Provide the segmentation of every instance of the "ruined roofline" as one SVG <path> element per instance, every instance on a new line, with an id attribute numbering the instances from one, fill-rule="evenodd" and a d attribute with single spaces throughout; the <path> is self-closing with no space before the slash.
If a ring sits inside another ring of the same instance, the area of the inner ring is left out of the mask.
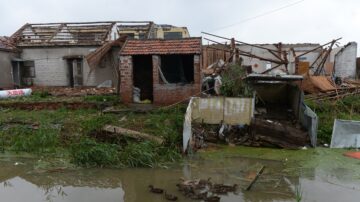
<path id="1" fill-rule="evenodd" d="M 282 47 L 286 48 L 293 47 L 316 47 L 322 45 L 318 43 L 281 43 Z M 278 43 L 272 43 L 258 44 L 254 43 L 256 44 L 252 44 L 250 45 L 265 46 L 277 46 L 280 44 Z M 236 46 L 247 46 L 249 45 L 243 44 L 236 44 Z"/>
<path id="2" fill-rule="evenodd" d="M 112 34 L 119 24 L 125 24 L 129 23 L 134 25 L 139 24 L 148 26 L 154 23 L 151 21 L 97 21 L 95 22 L 65 22 L 43 23 L 27 23 L 24 25 L 11 36 L 11 39 L 15 42 L 17 46 L 21 47 L 32 46 L 55 46 L 90 45 L 101 45 L 105 43 L 112 38 Z"/>

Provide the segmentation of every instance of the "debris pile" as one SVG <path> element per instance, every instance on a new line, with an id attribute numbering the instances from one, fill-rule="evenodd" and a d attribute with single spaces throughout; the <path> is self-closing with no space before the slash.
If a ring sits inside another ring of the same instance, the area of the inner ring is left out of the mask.
<path id="1" fill-rule="evenodd" d="M 344 80 L 337 83 L 341 85 L 337 85 L 336 83 L 332 83 L 333 87 L 334 88 L 328 89 L 323 89 L 316 91 L 311 91 L 309 90 L 304 92 L 310 93 L 304 97 L 308 100 L 335 100 L 343 98 L 349 96 L 356 95 L 360 94 L 360 81 L 351 79 L 344 79 Z"/>
<path id="2" fill-rule="evenodd" d="M 101 88 L 87 87 L 77 87 L 73 88 L 67 87 L 32 87 L 33 91 L 36 92 L 48 92 L 50 95 L 55 96 L 77 96 L 96 95 L 112 95 L 116 93 L 116 92 L 115 88 L 109 88 L 105 87 Z"/>
<path id="3" fill-rule="evenodd" d="M 101 107 L 94 103 L 78 102 L 8 102 L 10 103 L 4 102 L 6 103 L 0 103 L 0 108 L 9 108 L 21 110 L 56 110 L 61 108 L 65 108 L 70 110 L 85 109 L 97 109 Z"/>
<path id="4" fill-rule="evenodd" d="M 247 125 L 237 125 L 233 126 L 229 125 L 215 125 L 197 124 L 193 124 L 193 130 L 194 142 L 193 149 L 196 150 L 208 147 L 212 143 L 223 143 L 231 145 L 239 145 L 261 147 L 259 146 L 293 149 L 297 149 L 310 143 L 308 132 L 296 122 L 286 121 L 275 121 L 257 118 L 252 120 L 250 127 Z"/>
<path id="5" fill-rule="evenodd" d="M 237 193 L 238 188 L 239 188 L 237 184 L 230 185 L 213 183 L 211 182 L 211 178 L 206 179 L 202 179 L 186 180 L 183 178 L 180 179 L 181 182 L 176 185 L 180 193 L 187 198 L 193 200 L 202 200 L 206 202 L 218 202 L 222 198 L 218 195 L 226 195 L 229 193 Z M 149 185 L 149 192 L 156 194 L 164 194 L 165 198 L 170 201 L 175 201 L 179 198 L 177 196 L 167 193 L 165 189 L 160 188 L 156 188 L 152 185 Z M 255 178 L 250 184 L 252 185 L 256 180 Z M 249 190 L 248 188 L 245 190 Z"/>

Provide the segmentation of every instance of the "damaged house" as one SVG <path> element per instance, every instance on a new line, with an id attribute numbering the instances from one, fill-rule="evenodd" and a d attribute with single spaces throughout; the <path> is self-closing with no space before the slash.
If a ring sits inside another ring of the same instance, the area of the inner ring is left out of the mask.
<path id="1" fill-rule="evenodd" d="M 1 48 L 0 53 L 8 55 L 5 57 L 1 57 L 0 65 L 7 69 L 0 80 L 5 83 L 0 86 L 4 88 L 9 88 L 29 86 L 56 86 L 67 87 L 98 86 L 104 82 L 113 87 L 117 86 L 119 75 L 118 67 L 119 65 L 119 52 L 123 44 L 128 37 L 147 39 L 158 38 L 162 38 L 174 35 L 184 37 L 190 37 L 186 28 L 171 26 L 164 27 L 150 22 L 106 21 L 108 22 L 51 23 L 33 24 L 26 24 L 9 38 L 13 43 L 14 47 L 20 51 L 15 55 L 10 53 L 10 49 Z"/>
<path id="2" fill-rule="evenodd" d="M 120 52 L 120 62 L 121 82 L 120 91 L 123 102 L 128 103 L 146 101 L 151 102 L 157 105 L 166 104 L 171 104 L 188 98 L 196 94 L 200 93 L 201 86 L 200 82 L 201 78 L 200 72 L 201 64 L 201 54 L 202 38 L 184 38 L 182 39 L 159 39 L 137 40 L 127 40 Z"/>
<path id="3" fill-rule="evenodd" d="M 4 88 L 4 89 L 13 87 L 12 68 L 12 64 L 11 62 L 12 58 L 16 58 L 20 55 L 15 45 L 11 39 L 7 37 L 0 37 L 0 73 L 1 71 L 0 80 L 0 88 Z"/>
<path id="4" fill-rule="evenodd" d="M 207 40 L 214 43 L 210 45 L 204 46 L 203 57 L 204 67 L 207 67 L 216 62 L 220 59 L 224 61 L 231 59 L 235 55 L 231 53 L 236 50 L 236 55 L 241 56 L 243 65 L 249 68 L 250 72 L 261 74 L 283 75 L 287 74 L 294 75 L 329 76 L 356 79 L 356 67 L 357 43 L 351 42 L 344 46 L 338 46 L 338 42 L 341 38 L 333 40 L 323 45 L 310 43 L 286 44 L 281 43 L 273 44 L 251 44 L 203 32 L 203 34 L 231 41 L 230 45 L 224 44 L 210 39 L 204 38 Z"/>

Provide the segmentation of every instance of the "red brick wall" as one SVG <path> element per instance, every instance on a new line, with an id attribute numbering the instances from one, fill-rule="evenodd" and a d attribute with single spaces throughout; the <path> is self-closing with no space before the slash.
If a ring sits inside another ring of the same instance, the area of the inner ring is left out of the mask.
<path id="1" fill-rule="evenodd" d="M 133 102 L 132 96 L 133 78 L 133 74 L 132 57 L 130 56 L 121 56 L 120 59 L 120 68 L 119 66 L 120 72 L 120 76 L 121 81 L 120 86 L 120 90 L 121 100 L 125 103 L 129 103 Z"/>
<path id="2" fill-rule="evenodd" d="M 159 56 L 153 56 L 153 77 L 154 85 L 153 83 L 154 93 L 154 105 L 167 105 L 179 102 L 180 101 L 184 101 L 192 96 L 198 96 L 201 90 L 200 79 L 201 81 L 200 68 L 200 56 L 195 54 L 194 59 L 194 84 L 178 85 L 180 84 L 160 84 L 159 79 L 159 75 L 158 66 L 161 61 L 160 60 Z"/>
<path id="3" fill-rule="evenodd" d="M 167 105 L 179 102 L 180 101 L 184 101 L 192 96 L 198 96 L 201 90 L 201 85 L 200 62 L 201 60 L 200 55 L 194 55 L 194 84 L 178 85 L 180 84 L 161 84 L 159 80 L 159 75 L 158 66 L 160 65 L 161 61 L 159 56 L 154 55 L 152 58 L 153 62 L 153 92 L 154 98 L 153 103 L 156 105 Z M 121 98 L 124 103 L 129 103 L 133 102 L 132 97 L 133 75 L 132 56 L 121 56 L 120 59 L 121 84 L 120 89 Z"/>

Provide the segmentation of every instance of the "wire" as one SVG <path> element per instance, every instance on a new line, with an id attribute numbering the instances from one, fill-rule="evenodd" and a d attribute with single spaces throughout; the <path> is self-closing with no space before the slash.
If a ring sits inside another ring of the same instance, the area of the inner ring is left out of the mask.
<path id="1" fill-rule="evenodd" d="M 305 1 L 306 0 L 300 0 L 286 5 L 266 12 L 252 17 L 246 18 L 238 22 L 228 25 L 224 26 L 211 30 L 212 32 L 217 31 L 231 27 L 245 22 L 249 21 L 265 16 L 276 12 L 293 6 L 301 3 Z"/>

